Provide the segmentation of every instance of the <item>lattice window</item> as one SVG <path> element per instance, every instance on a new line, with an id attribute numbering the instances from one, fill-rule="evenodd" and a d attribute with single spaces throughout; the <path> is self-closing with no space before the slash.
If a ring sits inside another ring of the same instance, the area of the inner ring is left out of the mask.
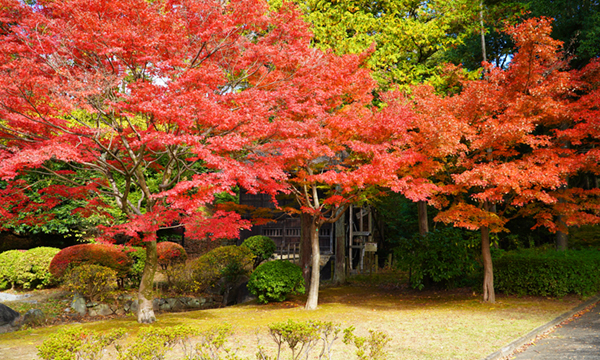
<path id="1" fill-rule="evenodd" d="M 282 235 L 282 229 L 274 228 L 276 229 L 270 229 L 266 228 L 268 229 L 263 229 L 263 235 L 270 237 L 281 237 Z"/>

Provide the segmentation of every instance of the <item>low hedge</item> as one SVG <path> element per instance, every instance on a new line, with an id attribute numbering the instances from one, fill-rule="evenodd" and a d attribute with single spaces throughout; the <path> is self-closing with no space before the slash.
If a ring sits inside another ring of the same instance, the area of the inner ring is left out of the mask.
<path id="1" fill-rule="evenodd" d="M 534 249 L 528 249 L 506 253 L 494 263 L 494 274 L 495 286 L 497 290 L 508 294 L 546 296 L 555 296 L 559 297 L 569 294 L 575 294 L 587 297 L 600 291 L 600 251 L 594 250 L 542 251 Z"/>

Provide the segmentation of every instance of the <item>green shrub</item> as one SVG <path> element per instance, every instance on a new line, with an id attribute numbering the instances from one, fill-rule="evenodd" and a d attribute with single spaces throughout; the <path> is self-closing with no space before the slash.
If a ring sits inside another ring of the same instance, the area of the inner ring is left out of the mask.
<path id="1" fill-rule="evenodd" d="M 472 274 L 477 266 L 476 257 L 476 251 L 479 240 L 470 232 L 456 228 L 443 228 L 429 233 L 425 236 L 418 234 L 409 239 L 405 239 L 395 250 L 396 262 L 401 270 L 410 271 L 410 285 L 414 288 L 423 289 L 427 283 L 432 283 L 452 287 L 458 279 L 462 279 Z"/>
<path id="2" fill-rule="evenodd" d="M 254 268 L 257 268 L 260 264 L 262 262 L 269 259 L 272 256 L 276 249 L 276 246 L 273 240 L 266 236 L 259 235 L 255 236 L 252 236 L 243 241 L 242 245 L 250 249 L 255 256 L 254 264 Z"/>
<path id="3" fill-rule="evenodd" d="M 91 301 L 103 301 L 109 294 L 117 288 L 117 274 L 115 270 L 103 266 L 91 264 L 83 264 L 70 269 L 66 272 L 63 278 L 64 284 L 69 291 L 81 294 L 85 298 Z"/>
<path id="4" fill-rule="evenodd" d="M 0 254 L 0 289 L 5 289 L 8 287 L 14 287 L 18 282 L 18 273 L 17 264 L 20 263 L 26 250 L 10 250 Z"/>
<path id="5" fill-rule="evenodd" d="M 38 348 L 38 356 L 44 360 L 92 360 L 101 358 L 105 349 L 119 339 L 123 337 L 125 333 L 123 329 L 115 329 L 105 334 L 100 334 L 92 330 L 89 330 L 78 327 L 68 327 L 57 331 L 51 334 Z"/>
<path id="6" fill-rule="evenodd" d="M 572 250 L 564 251 L 527 249 L 505 253 L 494 263 L 494 272 L 495 286 L 497 290 L 509 294 L 551 296 L 563 296 L 570 293 L 584 296 L 588 296 L 600 291 L 600 255 L 600 251 L 594 250 Z"/>
<path id="7" fill-rule="evenodd" d="M 50 272 L 57 278 L 61 278 L 69 267 L 73 267 L 84 264 L 93 264 L 108 267 L 116 271 L 118 277 L 127 277 L 133 262 L 125 253 L 122 247 L 113 245 L 99 244 L 82 244 L 68 247 L 60 251 L 52 260 L 50 267 Z"/>
<path id="8" fill-rule="evenodd" d="M 25 252 L 20 260 L 15 267 L 18 271 L 17 278 L 18 283 L 26 289 L 35 288 L 42 288 L 53 284 L 55 279 L 50 272 L 49 269 L 50 264 L 55 255 L 60 251 L 60 249 L 47 247 L 38 247 Z"/>
<path id="9" fill-rule="evenodd" d="M 222 279 L 229 283 L 235 282 L 240 278 L 251 273 L 254 256 L 248 248 L 239 246 L 231 245 L 233 246 L 224 246 L 214 249 L 194 260 L 186 263 L 180 263 L 172 265 L 164 272 L 167 277 L 168 285 L 171 291 L 178 293 L 199 293 L 204 292 L 213 287 Z"/>
<path id="10" fill-rule="evenodd" d="M 357 349 L 356 353 L 358 360 L 384 360 L 388 358 L 388 354 L 385 348 L 390 340 L 389 336 L 380 331 L 373 330 L 369 330 L 369 337 L 360 337 L 353 334 L 354 327 L 352 326 L 344 330 L 344 337 L 343 342 L 346 344 L 354 344 Z"/>
<path id="11" fill-rule="evenodd" d="M 251 275 L 248 284 L 248 290 L 253 294 L 257 296 L 260 303 L 267 303 L 271 301 L 284 301 L 289 294 L 304 293 L 305 291 L 302 271 L 300 267 L 288 261 L 279 260 L 262 263 Z"/>
<path id="12" fill-rule="evenodd" d="M 248 248 L 239 246 L 232 245 L 230 246 L 225 246 L 214 249 L 203 255 L 194 261 L 191 266 L 194 284 L 200 289 L 205 289 L 214 285 L 222 278 L 229 282 L 236 282 L 240 277 L 249 275 L 252 269 L 254 256 Z"/>
<path id="13" fill-rule="evenodd" d="M 176 243 L 167 241 L 165 242 L 161 242 L 157 244 L 157 253 L 158 263 L 163 269 L 167 269 L 167 267 L 177 263 L 181 263 L 187 261 L 187 254 L 184 248 L 180 245 Z"/>

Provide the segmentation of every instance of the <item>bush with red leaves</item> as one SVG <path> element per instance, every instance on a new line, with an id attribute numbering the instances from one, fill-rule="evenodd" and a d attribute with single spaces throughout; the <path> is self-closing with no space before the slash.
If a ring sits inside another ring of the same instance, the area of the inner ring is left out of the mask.
<path id="1" fill-rule="evenodd" d="M 91 264 L 104 266 L 112 269 L 116 271 L 119 277 L 125 277 L 129 272 L 132 265 L 132 261 L 123 250 L 122 247 L 106 244 L 82 244 L 65 248 L 55 255 L 50 264 L 49 271 L 57 278 L 61 278 L 68 269 L 83 264 Z"/>
<path id="2" fill-rule="evenodd" d="M 161 242 L 157 244 L 157 250 L 158 262 L 160 266 L 164 269 L 173 264 L 178 263 L 185 262 L 187 259 L 187 254 L 184 248 L 180 245 L 176 243 L 166 241 L 168 242 Z"/>

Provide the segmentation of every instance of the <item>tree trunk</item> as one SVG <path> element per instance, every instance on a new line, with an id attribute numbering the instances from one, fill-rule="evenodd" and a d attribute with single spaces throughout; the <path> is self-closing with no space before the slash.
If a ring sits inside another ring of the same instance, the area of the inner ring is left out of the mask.
<path id="1" fill-rule="evenodd" d="M 561 251 L 566 251 L 568 247 L 568 234 L 565 232 L 560 230 L 558 231 L 557 231 L 555 240 L 556 250 Z M 557 217 L 557 222 L 559 226 L 559 229 L 564 228 L 566 229 L 566 224 L 564 221 L 564 216 L 560 215 L 558 216 Z M 561 196 L 558 200 L 559 203 L 564 203 L 566 202 Z"/>
<path id="2" fill-rule="evenodd" d="M 418 217 L 419 229 L 420 235 L 424 236 L 425 235 L 429 232 L 428 225 L 427 204 L 425 201 L 419 201 L 417 202 L 418 212 Z"/>
<path id="3" fill-rule="evenodd" d="M 312 252 L 312 272 L 307 301 L 305 308 L 307 310 L 314 310 L 317 308 L 318 300 L 318 296 L 320 276 L 320 259 L 319 238 L 318 234 L 319 230 L 314 217 L 311 220 L 310 232 L 310 236 Z"/>
<path id="4" fill-rule="evenodd" d="M 556 250 L 560 251 L 564 251 L 567 250 L 568 244 L 568 235 L 565 233 L 561 231 L 557 231 L 556 236 Z"/>
<path id="5" fill-rule="evenodd" d="M 301 216 L 301 229 L 300 252 L 300 264 L 306 286 L 308 287 L 310 283 L 310 275 L 311 273 L 310 268 L 312 251 L 311 246 L 311 233 L 312 219 L 309 215 L 302 213 Z"/>
<path id="6" fill-rule="evenodd" d="M 157 268 L 157 244 L 156 240 L 154 240 L 146 243 L 146 260 L 138 293 L 138 310 L 137 317 L 139 323 L 152 323 L 156 321 L 156 318 L 153 309 L 153 286 L 154 278 Z"/>
<path id="7" fill-rule="evenodd" d="M 346 239 L 345 234 L 345 217 L 346 216 L 342 215 L 335 224 L 335 237 L 336 241 L 335 262 L 334 283 L 338 284 L 342 284 L 346 282 L 346 277 L 345 256 L 346 250 L 345 243 Z"/>
<path id="8" fill-rule="evenodd" d="M 495 297 L 493 275 L 493 267 L 490 249 L 489 227 L 481 227 L 481 237 L 482 259 L 484 269 L 483 292 L 483 301 L 493 303 L 495 302 Z M 489 203 L 486 202 L 485 209 L 489 211 Z"/>

